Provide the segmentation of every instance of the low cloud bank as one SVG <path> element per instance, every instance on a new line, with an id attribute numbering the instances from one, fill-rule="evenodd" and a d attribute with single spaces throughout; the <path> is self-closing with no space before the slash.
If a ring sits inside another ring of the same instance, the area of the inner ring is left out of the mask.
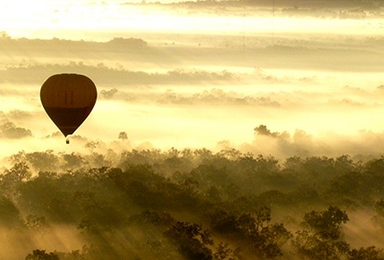
<path id="1" fill-rule="evenodd" d="M 286 131 L 280 132 L 271 131 L 266 125 L 260 125 L 254 129 L 254 141 L 242 144 L 238 147 L 241 151 L 250 152 L 254 154 L 271 155 L 278 158 L 286 158 L 295 156 L 302 157 L 318 156 L 335 157 L 345 155 L 349 155 L 357 160 L 367 160 L 378 157 L 383 156 L 384 152 L 384 132 L 378 133 L 366 130 L 362 130 L 354 135 L 345 135 L 334 132 L 328 132 L 318 136 L 312 135 L 302 130 L 295 130 L 293 134 Z"/>

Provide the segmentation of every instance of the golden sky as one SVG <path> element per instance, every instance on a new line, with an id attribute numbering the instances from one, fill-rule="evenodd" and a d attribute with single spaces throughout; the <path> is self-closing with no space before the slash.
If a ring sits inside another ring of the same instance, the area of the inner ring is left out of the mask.
<path id="1" fill-rule="evenodd" d="M 99 91 L 99 97 L 93 112 L 75 134 L 108 143 L 115 141 L 121 131 L 127 132 L 131 147 L 156 147 L 167 149 L 171 147 L 220 148 L 224 145 L 259 153 L 265 150 L 265 142 L 269 144 L 270 152 L 292 155 L 297 151 L 312 151 L 320 153 L 340 153 L 357 152 L 383 139 L 383 77 L 381 72 L 384 34 L 382 19 L 374 10 L 365 12 L 363 18 L 348 10 L 318 9 L 325 13 L 316 12 L 303 14 L 293 7 L 276 7 L 274 13 L 271 7 L 233 6 L 224 3 L 208 6 L 173 4 L 145 4 L 123 1 L 53 1 L 43 0 L 29 1 L 13 0 L 0 3 L 1 31 L 3 31 L 0 72 L 4 76 L 1 83 L 0 99 L 2 106 L 3 122 L 12 122 L 17 127 L 30 130 L 33 136 L 11 141 L 3 132 L 0 142 L 14 148 L 12 152 L 22 149 L 48 149 L 64 141 L 44 138 L 57 130 L 44 113 L 39 100 L 39 88 L 46 78 L 55 73 L 69 72 L 84 73 L 95 81 Z M 254 136 L 254 128 L 262 124 L 278 134 L 273 137 Z M 25 113 L 17 118 L 15 111 Z M 376 146 L 375 152 L 380 153 L 381 146 Z"/>

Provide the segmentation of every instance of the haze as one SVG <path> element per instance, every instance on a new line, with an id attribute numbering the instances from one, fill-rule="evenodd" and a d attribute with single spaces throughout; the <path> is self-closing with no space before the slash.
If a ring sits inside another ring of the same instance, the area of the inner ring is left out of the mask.
<path id="1" fill-rule="evenodd" d="M 266 0 L 159 2 L 119 0 L 14 0 L 0 2 L 0 171 L 0 258 L 33 260 L 40 256 L 48 259 L 273 259 L 364 259 L 383 259 L 384 201 L 383 187 L 384 111 L 384 43 L 383 4 L 379 1 L 342 1 Z M 46 114 L 40 102 L 40 87 L 47 78 L 57 73 L 75 73 L 87 75 L 97 85 L 98 97 L 94 110 L 66 144 L 64 137 Z"/>
<path id="2" fill-rule="evenodd" d="M 296 146 L 297 132 L 303 133 L 312 141 L 299 144 L 308 152 L 316 154 L 370 153 L 381 154 L 381 149 L 371 149 L 372 141 L 378 148 L 382 144 L 383 86 L 381 71 L 384 63 L 380 57 L 383 51 L 383 32 L 380 11 L 373 8 L 357 10 L 351 7 L 317 6 L 310 7 L 301 2 L 249 5 L 239 2 L 137 3 L 122 1 L 36 1 L 32 4 L 21 1 L 9 1 L 1 6 L 2 27 L 1 50 L 1 97 L 3 122 L 12 122 L 15 126 L 31 133 L 11 138 L 4 133 L 0 139 L 4 147 L 9 145 L 10 149 L 2 150 L 2 156 L 21 150 L 62 148 L 60 139 L 53 141 L 46 137 L 58 131 L 42 110 L 39 98 L 39 88 L 46 78 L 55 73 L 69 72 L 84 73 L 95 81 L 99 92 L 99 99 L 91 115 L 75 134 L 108 143 L 116 140 L 120 132 L 126 132 L 133 148 L 144 144 L 162 149 L 173 147 L 220 148 L 221 143 L 257 153 L 265 153 L 265 145 L 262 149 L 255 143 L 265 141 L 255 136 L 254 127 L 265 125 L 274 132 L 286 133 L 284 141 Z"/>

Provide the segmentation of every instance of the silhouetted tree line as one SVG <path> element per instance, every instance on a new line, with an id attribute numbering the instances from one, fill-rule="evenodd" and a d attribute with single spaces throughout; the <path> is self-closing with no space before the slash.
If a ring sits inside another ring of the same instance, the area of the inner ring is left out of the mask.
<path id="1" fill-rule="evenodd" d="M 350 216 L 360 211 L 370 212 L 370 219 L 366 220 L 376 227 L 377 236 L 384 234 L 384 157 L 364 162 L 355 162 L 348 155 L 336 158 L 320 157 L 292 157 L 280 162 L 273 157 L 255 156 L 232 149 L 214 153 L 207 149 L 191 150 L 172 149 L 164 152 L 159 150 L 129 151 L 113 156 L 92 151 L 89 155 L 46 152 L 21 152 L 10 157 L 11 167 L 5 168 L 0 176 L 0 227 L 14 233 L 13 238 L 22 238 L 22 252 L 26 260 L 49 259 L 205 259 L 211 260 L 268 259 L 315 259 L 377 260 L 384 259 L 381 247 L 373 240 L 371 246 L 352 246 L 349 238 L 344 232 Z M 72 227 L 84 242 L 81 248 L 66 252 L 36 246 L 36 242 L 55 231 L 58 226 Z M 92 157 L 101 158 L 105 165 L 94 167 Z"/>

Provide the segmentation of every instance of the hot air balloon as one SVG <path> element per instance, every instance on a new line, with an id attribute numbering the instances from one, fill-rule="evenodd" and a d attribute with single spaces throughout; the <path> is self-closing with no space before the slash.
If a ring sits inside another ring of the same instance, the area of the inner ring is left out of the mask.
<path id="1" fill-rule="evenodd" d="M 40 91 L 40 98 L 43 106 L 46 112 L 51 119 L 60 130 L 65 137 L 74 133 L 77 128 L 84 122 L 92 110 L 96 102 L 97 96 L 97 92 L 96 87 L 92 80 L 83 75 L 75 74 L 57 74 L 48 78 L 43 84 Z M 70 142 L 66 139 L 67 144 Z"/>

